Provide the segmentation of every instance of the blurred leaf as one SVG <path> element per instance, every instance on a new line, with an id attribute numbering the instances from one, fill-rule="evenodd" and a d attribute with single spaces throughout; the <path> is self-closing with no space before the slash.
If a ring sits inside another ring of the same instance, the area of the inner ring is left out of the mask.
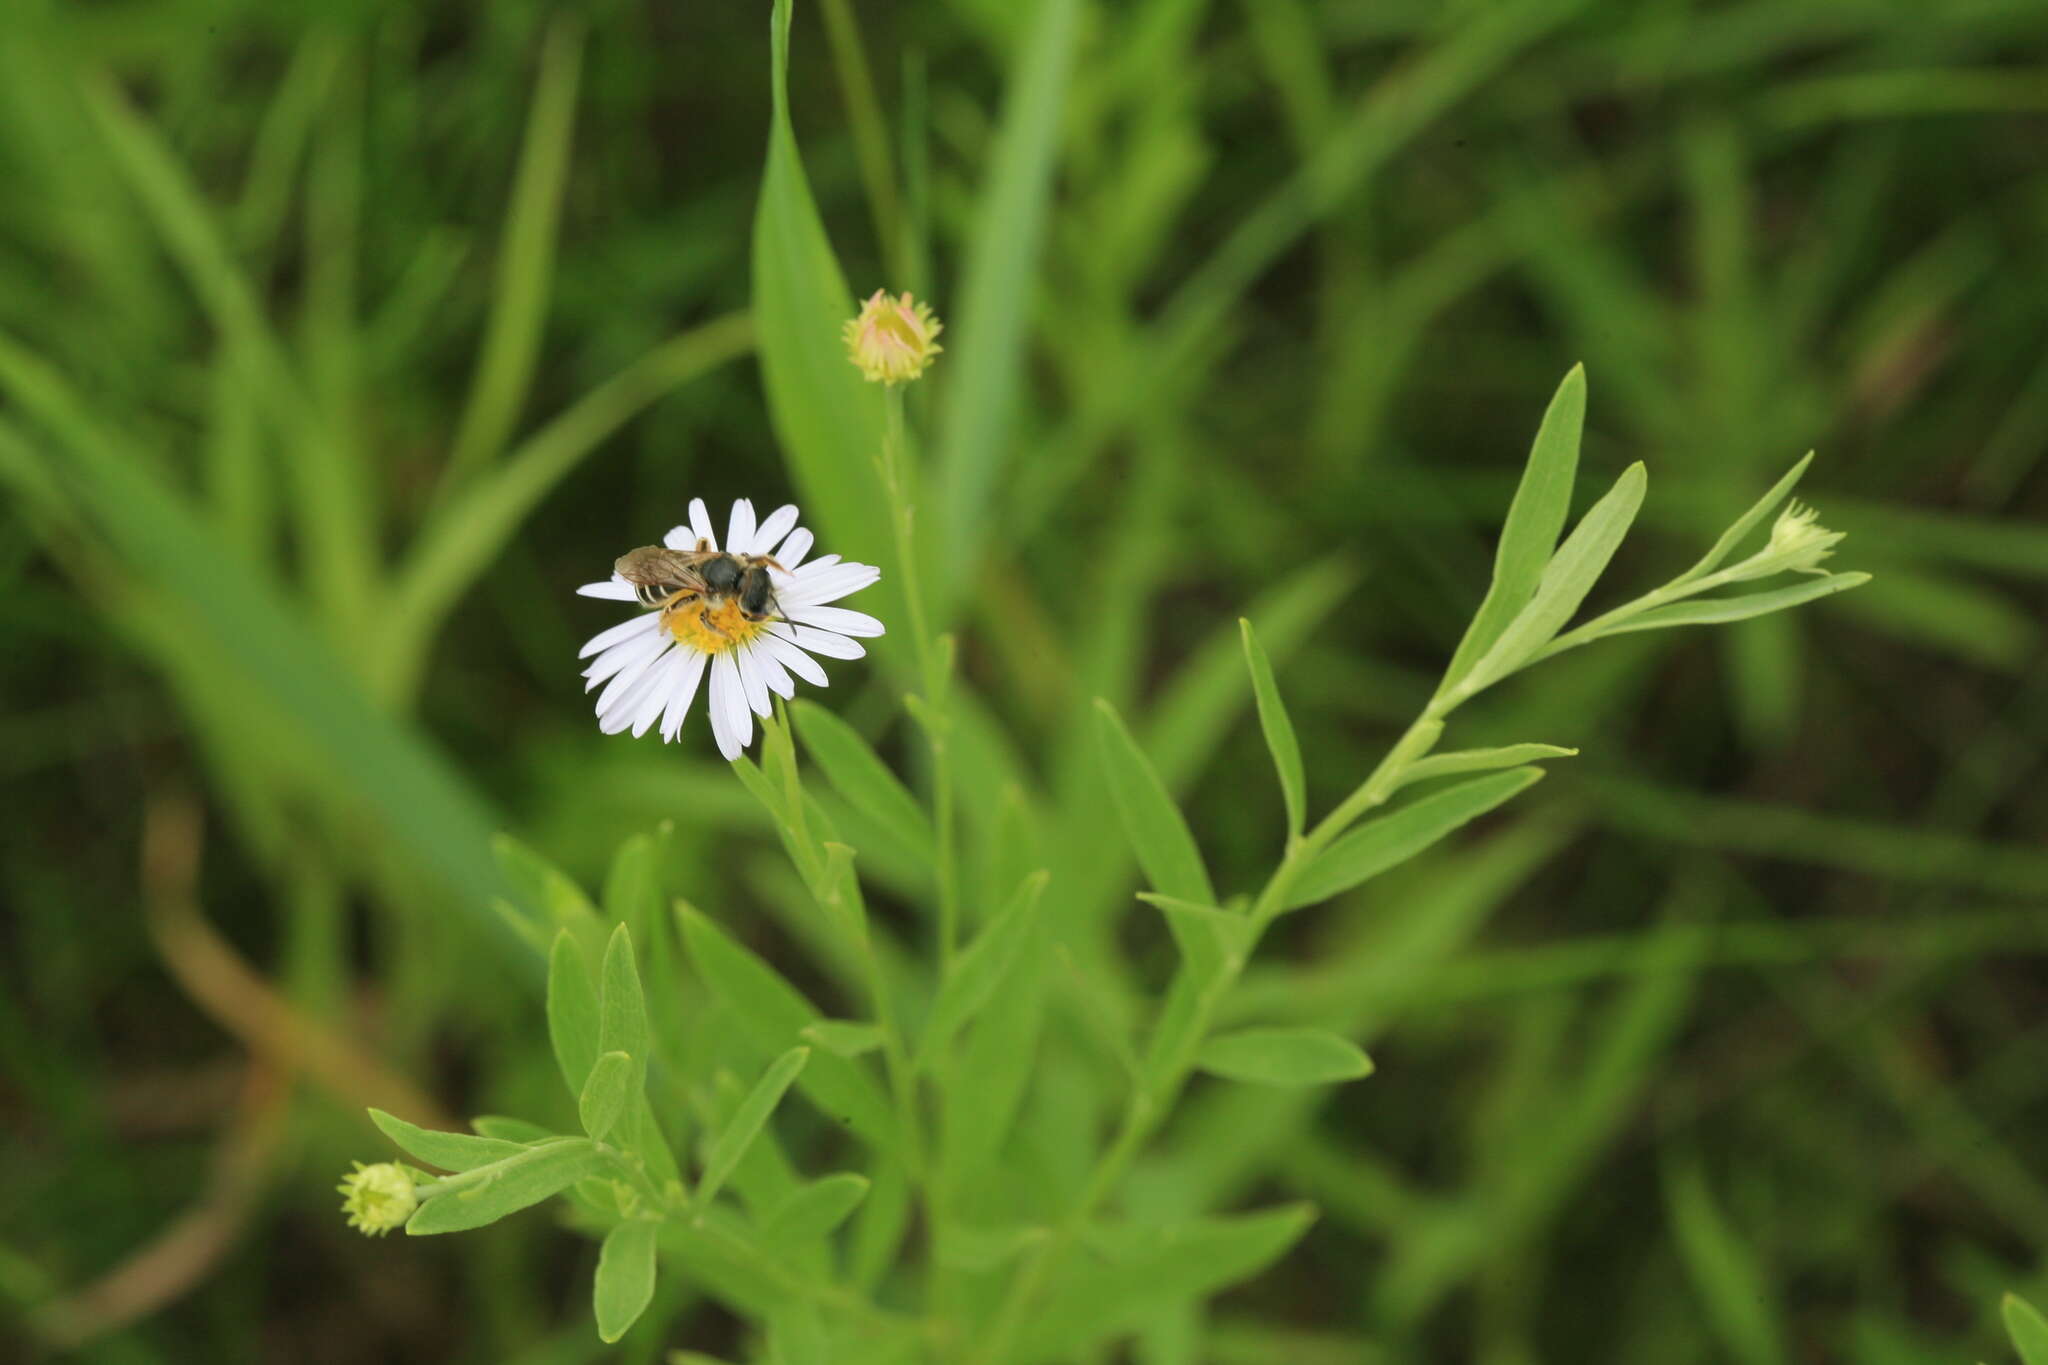
<path id="1" fill-rule="evenodd" d="M 1152 887 L 1161 894 L 1199 903 L 1213 903 L 1215 896 L 1193 836 L 1147 757 L 1139 750 L 1110 703 L 1096 699 L 1096 729 L 1105 776 L 1130 844 Z"/>
<path id="2" fill-rule="evenodd" d="M 450 453 L 446 473 L 457 480 L 496 457 L 515 427 L 529 389 L 545 322 L 555 254 L 555 237 L 569 169 L 582 45 L 581 23 L 561 13 L 547 29 L 516 177 L 504 220 L 489 321 L 462 419 Z"/>
<path id="3" fill-rule="evenodd" d="M 956 1031 L 976 1016 L 1001 988 L 1020 958 L 1025 942 L 1044 933 L 1036 909 L 1050 874 L 1042 870 L 1027 877 L 1006 906 L 987 923 L 946 972 L 928 1018 L 917 1054 L 920 1066 L 944 1052 Z"/>
<path id="4" fill-rule="evenodd" d="M 1540 768 L 1524 767 L 1463 782 L 1360 825 L 1335 841 L 1301 872 L 1290 889 L 1286 908 L 1295 909 L 1330 898 L 1420 854 L 1437 841 L 1517 795 L 1544 776 Z"/>
<path id="5" fill-rule="evenodd" d="M 764 1243 L 771 1248 L 790 1247 L 823 1240 L 839 1227 L 865 1199 L 872 1183 L 865 1176 L 841 1171 L 803 1185 L 771 1212 L 763 1225 L 762 1235 Z"/>
<path id="6" fill-rule="evenodd" d="M 597 1057 L 583 1088 L 579 1100 L 579 1117 L 586 1134 L 594 1143 L 603 1141 L 624 1110 L 633 1090 L 636 1068 L 634 1057 L 623 1051 L 606 1051 Z"/>
<path id="7" fill-rule="evenodd" d="M 568 929 L 558 931 L 550 954 L 547 988 L 547 1014 L 551 1043 L 560 1069 L 572 1096 L 580 1098 L 600 1049 L 600 1003 L 584 953 Z"/>
<path id="8" fill-rule="evenodd" d="M 882 1045 L 882 1033 L 879 1026 L 867 1022 L 825 1019 L 805 1026 L 801 1032 L 804 1039 L 813 1042 L 839 1057 L 852 1058 L 874 1051 Z"/>
<path id="9" fill-rule="evenodd" d="M 472 1119 L 471 1126 L 478 1133 L 488 1138 L 523 1145 L 564 1136 L 551 1131 L 538 1124 L 522 1119 L 496 1115 L 480 1115 Z"/>
<path id="10" fill-rule="evenodd" d="M 1203 1297 L 1258 1273 L 1297 1241 L 1314 1220 L 1312 1210 L 1296 1205 L 1243 1216 L 1200 1219 L 1185 1223 L 1131 1227 L 1112 1262 L 1069 1266 L 1026 1326 L 1020 1358 L 1028 1362 L 1065 1361 L 1103 1338 L 1128 1330 L 1165 1305 Z"/>
<path id="11" fill-rule="evenodd" d="M 1324 1030 L 1300 1028 L 1255 1028 L 1213 1037 L 1202 1048 L 1197 1061 L 1202 1070 L 1232 1080 L 1263 1085 L 1298 1086 L 1328 1084 L 1367 1077 L 1374 1067 L 1364 1052 L 1348 1041 Z"/>
<path id="12" fill-rule="evenodd" d="M 544 1200 L 606 1167 L 607 1160 L 587 1138 L 569 1138 L 540 1147 L 523 1150 L 520 1154 L 437 1183 L 406 1225 L 408 1235 L 426 1235 L 467 1230 L 483 1226 Z"/>
<path id="13" fill-rule="evenodd" d="M 796 701 L 792 707 L 806 747 L 839 796 L 882 824 L 904 847 L 928 864 L 935 855 L 931 824 L 921 805 L 879 758 L 859 733 L 833 712 L 810 701 Z"/>
<path id="14" fill-rule="evenodd" d="M 821 1014 L 771 967 L 694 909 L 680 905 L 677 911 L 686 947 L 703 983 L 728 1006 L 747 1041 L 759 1053 L 772 1055 L 804 1042 L 804 1029 L 822 1020 Z M 895 1145 L 895 1121 L 884 1093 L 859 1063 L 826 1052 L 814 1054 L 798 1080 L 801 1089 L 832 1121 L 844 1123 L 872 1146 L 887 1152 Z"/>
<path id="15" fill-rule="evenodd" d="M 425 1129 L 399 1119 L 373 1106 L 368 1112 L 376 1126 L 390 1139 L 413 1157 L 429 1165 L 456 1172 L 468 1171 L 521 1153 L 527 1149 L 519 1143 L 504 1141 L 488 1136 L 476 1136 Z"/>
<path id="16" fill-rule="evenodd" d="M 745 1099 L 710 1151 L 694 1200 L 700 1208 L 712 1200 L 753 1143 L 788 1089 L 802 1071 L 812 1054 L 808 1048 L 796 1046 L 775 1060 Z"/>
<path id="17" fill-rule="evenodd" d="M 1196 986 L 1206 986 L 1235 962 L 1241 962 L 1251 937 L 1251 923 L 1245 915 L 1152 893 L 1139 893 L 1139 899 L 1158 908 L 1166 919 L 1182 959 Z"/>
<path id="18" fill-rule="evenodd" d="M 1665 1201 L 1683 1263 L 1730 1358 L 1748 1365 L 1774 1365 L 1788 1359 L 1782 1346 L 1784 1332 L 1769 1274 L 1715 1205 L 1697 1160 L 1667 1163 L 1663 1172 Z"/>
<path id="19" fill-rule="evenodd" d="M 1240 619 L 1240 626 L 1247 665 L 1250 671 L 1261 727 L 1282 788 L 1290 836 L 1298 836 L 1303 829 L 1306 813 L 1305 777 L 1299 744 L 1273 674 L 1272 666 L 1248 619 Z"/>
<path id="20" fill-rule="evenodd" d="M 2048 1320 L 2028 1302 L 2009 1292 L 2002 1301 L 2002 1315 L 2008 1332 L 2025 1365 L 2048 1365 Z"/>
<path id="21" fill-rule="evenodd" d="M 1019 398 L 1025 374 L 1025 346 L 1040 274 L 1039 257 L 1062 133 L 1067 76 L 1080 26 L 1078 0 L 1048 0 L 1035 8 L 1030 32 L 1005 90 L 1003 120 L 995 138 L 962 268 L 941 448 L 943 489 L 939 519 L 946 538 L 938 584 L 955 589 L 973 582 L 975 561 L 989 540 L 988 510 L 1017 437 Z"/>
<path id="22" fill-rule="evenodd" d="M 1879 570 L 1880 586 L 1844 602 L 1841 610 L 1858 618 L 1871 629 L 1914 646 L 1933 651 L 1975 667 L 2006 673 L 2022 672 L 2040 651 L 2041 613 L 2018 605 L 1994 589 L 1953 576 L 1918 568 L 1884 566 Z M 1834 574 L 1829 579 L 1854 579 L 1837 585 L 1837 591 L 1869 580 L 1869 574 Z"/>
<path id="23" fill-rule="evenodd" d="M 658 1225 L 651 1221 L 633 1220 L 621 1223 L 607 1234 L 602 1245 L 593 1286 L 593 1306 L 600 1338 L 607 1343 L 617 1342 L 641 1315 L 651 1301 L 655 1286 Z"/>
<path id="24" fill-rule="evenodd" d="M 1560 384 L 1547 408 L 1504 523 L 1491 584 L 1443 677 L 1447 688 L 1463 680 L 1477 662 L 1489 652 L 1534 595 L 1569 514 L 1586 407 L 1586 380 L 1583 366 L 1574 366 Z"/>
<path id="25" fill-rule="evenodd" d="M 511 887 L 520 909 L 539 923 L 573 931 L 584 948 L 595 949 L 601 918 L 582 888 L 555 865 L 512 836 L 501 832 L 492 839 L 492 850 L 503 879 Z"/>
<path id="26" fill-rule="evenodd" d="M 848 358 L 841 339 L 841 327 L 857 310 L 812 199 L 791 125 L 787 76 L 791 0 L 775 0 L 771 18 L 772 124 L 753 238 L 754 310 L 763 380 L 774 429 L 814 518 L 831 542 L 850 556 L 894 566 L 879 586 L 887 601 L 877 615 L 905 621 L 902 565 L 893 563 L 885 530 L 893 523 L 876 468 L 885 424 L 881 386 L 867 383 Z"/>

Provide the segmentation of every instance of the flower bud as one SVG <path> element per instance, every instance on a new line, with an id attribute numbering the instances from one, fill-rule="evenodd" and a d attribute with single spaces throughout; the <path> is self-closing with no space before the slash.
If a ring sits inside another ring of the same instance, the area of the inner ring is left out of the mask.
<path id="1" fill-rule="evenodd" d="M 935 339 L 943 327 L 927 304 L 914 301 L 908 291 L 894 298 L 879 289 L 865 301 L 858 315 L 844 324 L 842 335 L 851 360 L 868 380 L 893 386 L 919 377 L 942 348 Z"/>
<path id="2" fill-rule="evenodd" d="M 336 1188 L 345 1196 L 342 1208 L 351 1226 L 370 1236 L 380 1236 L 404 1224 L 418 1206 L 413 1178 L 406 1169 L 395 1163 L 380 1163 L 366 1166 L 356 1161 L 352 1170 Z"/>

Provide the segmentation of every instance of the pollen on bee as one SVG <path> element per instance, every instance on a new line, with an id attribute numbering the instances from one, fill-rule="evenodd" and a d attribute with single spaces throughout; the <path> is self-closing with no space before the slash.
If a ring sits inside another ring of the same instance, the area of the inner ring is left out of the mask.
<path id="1" fill-rule="evenodd" d="M 749 620 L 743 615 L 737 598 L 711 599 L 696 598 L 667 609 L 663 614 L 663 625 L 678 642 L 706 654 L 716 654 L 753 640 L 766 630 L 768 623 Z"/>

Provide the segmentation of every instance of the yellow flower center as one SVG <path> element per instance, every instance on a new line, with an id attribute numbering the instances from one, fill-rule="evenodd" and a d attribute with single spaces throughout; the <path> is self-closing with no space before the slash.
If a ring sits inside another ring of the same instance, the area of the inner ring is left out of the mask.
<path id="1" fill-rule="evenodd" d="M 662 624 L 680 644 L 708 655 L 713 655 L 751 641 L 766 631 L 767 623 L 748 620 L 741 612 L 737 597 L 727 597 L 715 600 L 695 599 L 665 610 Z"/>

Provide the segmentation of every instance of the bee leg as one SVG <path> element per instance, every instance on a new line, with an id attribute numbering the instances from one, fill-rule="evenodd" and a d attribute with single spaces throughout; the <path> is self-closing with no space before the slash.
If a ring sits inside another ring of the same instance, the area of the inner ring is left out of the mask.
<path id="1" fill-rule="evenodd" d="M 700 622 L 706 630 L 724 639 L 731 639 L 730 634 L 717 625 L 711 618 L 709 604 L 700 608 L 699 615 Z"/>

